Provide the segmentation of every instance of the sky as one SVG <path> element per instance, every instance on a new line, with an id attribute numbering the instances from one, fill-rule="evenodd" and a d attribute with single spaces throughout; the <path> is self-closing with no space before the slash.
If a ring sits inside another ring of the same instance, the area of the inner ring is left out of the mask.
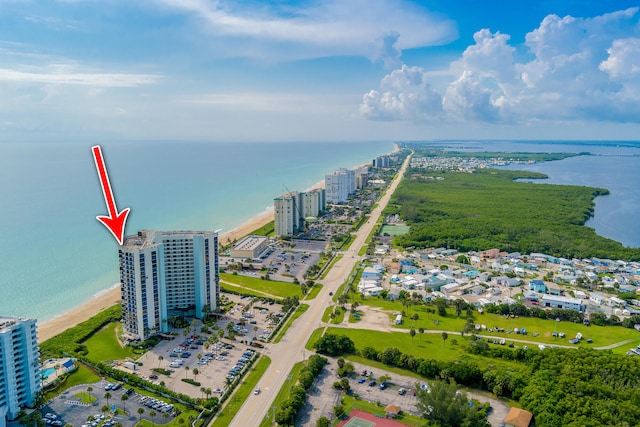
<path id="1" fill-rule="evenodd" d="M 640 11 L 636 0 L 541 0 L 532 2 L 492 0 L 294 0 L 46 0 L 0 0 L 0 142 L 169 140 L 240 141 L 388 141 L 446 139 L 579 139 L 640 140 Z"/>

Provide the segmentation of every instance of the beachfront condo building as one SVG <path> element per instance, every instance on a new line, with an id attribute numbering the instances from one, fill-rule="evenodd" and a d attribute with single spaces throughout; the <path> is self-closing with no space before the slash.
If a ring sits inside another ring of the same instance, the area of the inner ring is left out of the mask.
<path id="1" fill-rule="evenodd" d="M 355 171 L 345 168 L 341 168 L 330 174 L 325 175 L 325 181 L 326 199 L 328 203 L 339 203 L 347 201 L 349 195 L 355 192 Z"/>
<path id="2" fill-rule="evenodd" d="M 302 193 L 302 213 L 304 218 L 317 217 L 326 210 L 326 193 L 324 189 L 315 189 L 310 191 Z"/>
<path id="3" fill-rule="evenodd" d="M 277 236 L 291 236 L 302 227 L 304 218 L 302 210 L 302 198 L 301 193 L 294 191 L 295 192 L 290 192 L 274 199 L 274 234 Z"/>
<path id="4" fill-rule="evenodd" d="M 326 210 L 326 197 L 324 189 L 315 189 L 308 192 L 290 192 L 274 199 L 274 234 L 277 236 L 292 236 L 298 231 L 302 229 L 304 225 L 305 218 L 316 217 Z"/>
<path id="5" fill-rule="evenodd" d="M 22 407 L 34 407 L 37 395 L 41 388 L 41 376 L 39 358 L 39 350 L 37 338 L 36 319 L 31 319 L 0 316 L 0 427 L 5 427 L 8 420 L 14 420 Z"/>
<path id="6" fill-rule="evenodd" d="M 219 294 L 218 237 L 217 232 L 199 231 L 165 231 L 147 230 L 125 238 L 123 245 L 119 247 L 119 259 L 123 320 L 126 339 L 143 340 L 158 332 L 168 332 L 171 317 L 191 317 L 200 318 L 216 310 Z"/>

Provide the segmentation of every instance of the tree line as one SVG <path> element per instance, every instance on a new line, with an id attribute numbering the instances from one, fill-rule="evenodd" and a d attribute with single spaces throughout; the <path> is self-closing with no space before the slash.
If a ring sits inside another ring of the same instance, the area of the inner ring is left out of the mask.
<path id="1" fill-rule="evenodd" d="M 447 172 L 435 173 L 417 169 L 410 169 L 398 187 L 385 211 L 385 215 L 397 214 L 410 225 L 409 233 L 395 238 L 393 242 L 404 247 L 453 247 L 461 251 L 484 250 L 493 248 L 524 253 L 541 252 L 560 257 L 571 257 L 585 258 L 592 257 L 633 260 L 640 260 L 640 248 L 628 248 L 613 240 L 597 235 L 593 229 L 584 225 L 594 213 L 594 197 L 608 194 L 608 190 L 600 188 L 520 182 L 515 180 L 547 178 L 544 174 L 522 171 L 480 169 L 471 173 Z"/>

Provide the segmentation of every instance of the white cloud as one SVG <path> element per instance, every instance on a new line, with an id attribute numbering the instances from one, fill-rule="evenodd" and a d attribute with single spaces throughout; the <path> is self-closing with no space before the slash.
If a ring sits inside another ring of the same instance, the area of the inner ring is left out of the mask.
<path id="1" fill-rule="evenodd" d="M 449 82 L 434 88 L 423 68 L 404 66 L 382 78 L 380 92 L 373 90 L 364 95 L 359 111 L 369 120 L 422 120 L 428 122 L 434 119 L 432 104 L 406 101 L 428 97 L 441 92 L 443 110 L 438 120 L 451 122 L 466 121 L 497 123 L 531 123 L 539 121 L 565 122 L 572 121 L 603 121 L 640 123 L 640 28 L 637 7 L 592 18 L 547 16 L 538 27 L 526 35 L 520 57 L 531 56 L 527 62 L 515 62 L 517 47 L 510 45 L 509 35 L 482 29 L 474 35 L 475 44 L 468 47 L 458 60 L 452 62 L 449 67 Z M 419 83 L 395 85 L 392 89 L 385 88 L 391 80 L 396 81 L 410 69 L 412 75 L 421 76 Z"/>
<path id="2" fill-rule="evenodd" d="M 430 13 L 425 9 L 405 0 L 378 0 L 373 8 L 369 0 L 351 0 L 309 1 L 297 7 L 280 7 L 276 4 L 259 8 L 247 7 L 240 2 L 200 0 L 155 0 L 169 8 L 179 10 L 198 17 L 206 33 L 221 39 L 233 38 L 234 42 L 228 54 L 271 58 L 275 56 L 304 57 L 353 55 L 377 58 L 380 52 L 374 48 L 389 35 L 398 34 L 397 40 L 390 45 L 396 50 L 442 44 L 457 38 L 457 30 L 453 22 Z M 226 43 L 218 43 L 217 48 L 223 48 Z"/>
<path id="3" fill-rule="evenodd" d="M 157 82 L 162 76 L 150 74 L 136 74 L 102 73 L 58 72 L 28 72 L 15 70 L 4 68 L 0 68 L 0 81 L 27 83 L 37 83 L 67 85 L 79 85 L 101 87 L 105 88 L 124 87 L 133 87 Z"/>
<path id="4" fill-rule="evenodd" d="M 381 83 L 381 92 L 373 90 L 364 95 L 359 111 L 367 118 L 373 120 L 398 120 L 405 119 L 417 121 L 428 121 L 437 120 L 442 112 L 442 97 L 430 85 L 427 81 L 427 74 L 419 67 L 410 67 L 403 65 L 401 69 L 395 70 L 384 78 Z"/>
<path id="5" fill-rule="evenodd" d="M 372 61 L 379 61 L 383 62 L 386 68 L 391 69 L 400 66 L 401 51 L 396 47 L 400 33 L 394 32 L 383 35 L 372 44 L 373 51 L 372 56 Z"/>

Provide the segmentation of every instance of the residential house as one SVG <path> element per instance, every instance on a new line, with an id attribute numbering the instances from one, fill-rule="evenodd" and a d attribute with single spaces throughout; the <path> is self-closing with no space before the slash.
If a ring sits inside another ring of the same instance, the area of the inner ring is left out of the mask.
<path id="1" fill-rule="evenodd" d="M 539 293 L 546 293 L 547 288 L 545 283 L 541 280 L 535 279 L 529 281 L 529 290 Z"/>
<path id="2" fill-rule="evenodd" d="M 547 292 L 551 295 L 561 296 L 562 294 L 562 289 L 557 284 L 552 282 L 548 282 L 547 284 L 546 282 Z"/>
<path id="3" fill-rule="evenodd" d="M 532 423 L 533 418 L 533 414 L 530 412 L 522 409 L 516 408 L 510 408 L 509 412 L 505 418 L 504 423 L 504 427 L 530 427 Z"/>

